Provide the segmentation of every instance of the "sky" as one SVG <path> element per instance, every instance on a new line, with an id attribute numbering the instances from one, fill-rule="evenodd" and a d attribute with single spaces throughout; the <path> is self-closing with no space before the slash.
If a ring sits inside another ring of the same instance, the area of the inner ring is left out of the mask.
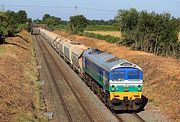
<path id="1" fill-rule="evenodd" d="M 14 10 L 12 11 L 25 10 L 28 14 L 28 16 L 34 19 L 38 19 L 37 18 L 41 19 L 44 14 L 48 14 L 59 17 L 64 20 L 68 20 L 70 16 L 82 14 L 87 18 L 90 19 L 102 19 L 107 20 L 112 19 L 117 15 L 117 11 L 120 9 L 126 9 L 135 8 L 138 10 L 145 10 L 150 11 L 148 12 L 154 11 L 158 13 L 167 12 L 168 12 L 173 15 L 172 16 L 180 18 L 180 0 L 1 0 L 0 3 L 0 9 L 2 9 L 2 5 L 4 5 L 4 9 L 7 10 Z M 77 9 L 75 9 L 75 6 L 77 6 Z"/>

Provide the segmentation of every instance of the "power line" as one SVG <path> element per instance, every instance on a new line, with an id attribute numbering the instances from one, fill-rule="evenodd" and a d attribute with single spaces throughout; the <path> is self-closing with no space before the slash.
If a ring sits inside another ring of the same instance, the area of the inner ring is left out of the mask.
<path id="1" fill-rule="evenodd" d="M 70 9 L 74 9 L 74 7 L 70 6 L 42 6 L 28 5 L 5 5 L 3 6 L 12 7 L 21 7 L 36 8 L 58 8 L 63 9 L 61 8 Z M 118 11 L 113 10 L 102 9 L 96 8 L 80 7 L 82 6 L 77 7 L 79 6 L 75 6 L 75 11 L 77 14 L 77 10 L 80 9 L 90 10 L 94 11 L 105 12 L 113 12 L 114 13 Z"/>
<path id="2" fill-rule="evenodd" d="M 107 12 L 113 12 L 113 13 L 118 11 L 112 10 L 102 9 L 90 8 L 83 7 L 79 7 L 80 9 L 84 9 L 96 11 Z"/>
<path id="3" fill-rule="evenodd" d="M 9 7 L 7 6 L 12 7 L 27 7 L 30 8 L 28 7 L 33 8 L 73 8 L 75 7 L 65 6 L 41 6 L 27 5 L 3 5 L 5 6 Z"/>

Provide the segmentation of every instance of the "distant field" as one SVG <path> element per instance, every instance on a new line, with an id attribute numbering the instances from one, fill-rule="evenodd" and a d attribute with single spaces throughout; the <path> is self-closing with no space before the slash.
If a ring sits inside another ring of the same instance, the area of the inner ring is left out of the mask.
<path id="1" fill-rule="evenodd" d="M 87 31 L 119 31 L 119 26 L 107 25 L 86 25 L 88 26 L 84 29 Z"/>
<path id="2" fill-rule="evenodd" d="M 122 34 L 121 32 L 117 31 L 84 31 L 87 32 L 97 34 L 104 35 L 108 35 L 121 38 Z"/>

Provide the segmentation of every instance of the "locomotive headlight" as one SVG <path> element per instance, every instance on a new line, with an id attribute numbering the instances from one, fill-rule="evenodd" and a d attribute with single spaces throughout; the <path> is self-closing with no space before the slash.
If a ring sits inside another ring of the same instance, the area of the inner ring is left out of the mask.
<path id="1" fill-rule="evenodd" d="M 141 91 L 141 86 L 140 85 L 136 86 L 139 88 L 136 90 Z"/>
<path id="2" fill-rule="evenodd" d="M 115 87 L 116 86 L 112 85 L 112 91 L 115 91 Z"/>

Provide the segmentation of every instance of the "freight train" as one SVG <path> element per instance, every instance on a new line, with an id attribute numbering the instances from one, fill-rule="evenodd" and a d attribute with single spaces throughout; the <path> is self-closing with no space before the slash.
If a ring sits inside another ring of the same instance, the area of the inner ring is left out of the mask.
<path id="1" fill-rule="evenodd" d="M 76 71 L 83 80 L 100 99 L 104 102 L 106 106 L 112 110 L 137 110 L 141 107 L 142 103 L 142 96 L 143 76 L 143 72 L 141 68 L 135 64 L 123 59 L 116 57 L 111 54 L 101 51 L 95 48 L 89 48 L 84 45 L 79 43 L 63 37 L 47 30 L 38 28 L 34 28 L 33 30 L 35 34 L 40 34 L 54 49 L 72 68 L 72 69 Z"/>

